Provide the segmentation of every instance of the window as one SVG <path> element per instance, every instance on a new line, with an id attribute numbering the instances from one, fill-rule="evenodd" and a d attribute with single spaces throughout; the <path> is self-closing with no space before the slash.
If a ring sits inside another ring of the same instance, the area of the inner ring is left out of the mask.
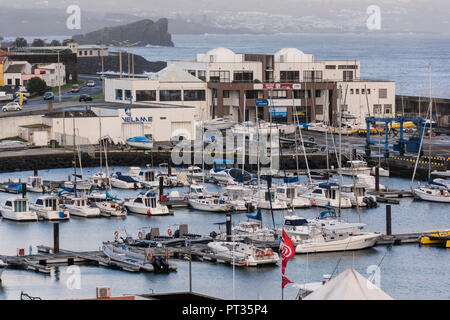
<path id="1" fill-rule="evenodd" d="M 336 65 L 326 65 L 325 68 L 328 69 L 336 69 Z"/>
<path id="2" fill-rule="evenodd" d="M 302 99 L 309 98 L 311 95 L 311 91 L 309 90 L 307 90 L 307 92 L 304 90 L 294 90 L 294 98 L 297 99 Z"/>
<path id="3" fill-rule="evenodd" d="M 269 98 L 287 98 L 287 91 L 285 90 L 277 90 L 273 91 L 269 91 Z"/>
<path id="4" fill-rule="evenodd" d="M 384 106 L 384 110 L 385 114 L 391 114 L 392 108 L 392 104 L 385 104 Z"/>
<path id="5" fill-rule="evenodd" d="M 280 82 L 299 82 L 299 71 L 280 71 Z"/>
<path id="6" fill-rule="evenodd" d="M 7 79 L 7 83 L 8 85 L 12 85 L 12 79 Z"/>
<path id="7" fill-rule="evenodd" d="M 315 90 L 315 96 L 317 97 L 321 97 L 321 90 Z"/>
<path id="8" fill-rule="evenodd" d="M 230 90 L 224 90 L 223 93 L 223 98 L 230 98 Z"/>
<path id="9" fill-rule="evenodd" d="M 323 105 L 316 105 L 315 108 L 315 113 L 318 115 L 323 115 Z"/>
<path id="10" fill-rule="evenodd" d="M 253 71 L 234 71 L 233 77 L 235 82 L 252 82 L 253 80 Z"/>
<path id="11" fill-rule="evenodd" d="M 308 82 L 312 82 L 321 81 L 323 78 L 323 72 L 321 71 L 304 71 L 303 74 L 304 81 Z"/>
<path id="12" fill-rule="evenodd" d="M 367 89 L 367 94 L 371 94 L 371 89 Z"/>
<path id="13" fill-rule="evenodd" d="M 343 71 L 343 81 L 352 81 L 353 79 L 353 71 Z"/>
<path id="14" fill-rule="evenodd" d="M 213 82 L 230 82 L 230 72 L 228 71 L 211 71 L 210 74 L 210 81 Z"/>
<path id="15" fill-rule="evenodd" d="M 20 79 L 15 79 L 15 84 L 16 86 L 20 86 Z"/>
<path id="16" fill-rule="evenodd" d="M 125 90 L 125 100 L 131 101 L 132 99 L 132 97 L 131 90 Z"/>
<path id="17" fill-rule="evenodd" d="M 205 90 L 184 90 L 184 101 L 205 101 Z"/>
<path id="18" fill-rule="evenodd" d="M 358 69 L 358 67 L 355 63 L 355 65 L 340 65 L 339 64 L 338 69 Z"/>
<path id="19" fill-rule="evenodd" d="M 356 89 L 356 94 L 359 94 L 359 89 Z"/>
<path id="20" fill-rule="evenodd" d="M 254 90 L 246 90 L 245 93 L 246 98 L 249 99 L 258 99 L 263 97 L 263 93 L 262 91 Z"/>
<path id="21" fill-rule="evenodd" d="M 382 107 L 381 104 L 374 104 L 373 107 L 373 112 L 376 114 L 380 114 L 381 112 Z"/>
<path id="22" fill-rule="evenodd" d="M 348 105 L 344 104 L 342 104 L 341 107 L 342 112 L 344 112 L 348 111 Z"/>
<path id="23" fill-rule="evenodd" d="M 198 78 L 202 80 L 202 81 L 206 81 L 206 71 L 204 70 L 198 70 Z"/>
<path id="24" fill-rule="evenodd" d="M 361 94 L 365 94 L 365 89 L 361 89 Z"/>
<path id="25" fill-rule="evenodd" d="M 123 90 L 121 89 L 116 89 L 115 99 L 118 100 L 123 100 Z"/>
<path id="26" fill-rule="evenodd" d="M 354 89 L 350 89 L 350 94 L 354 94 Z"/>
<path id="27" fill-rule="evenodd" d="M 387 99 L 387 89 L 385 88 L 381 89 L 379 89 L 379 99 Z"/>
<path id="28" fill-rule="evenodd" d="M 156 101 L 156 90 L 136 90 L 136 101 Z"/>
<path id="29" fill-rule="evenodd" d="M 181 90 L 160 90 L 160 101 L 181 101 Z"/>
<path id="30" fill-rule="evenodd" d="M 93 51 L 91 49 L 90 51 L 90 55 L 92 56 L 93 55 Z"/>
<path id="31" fill-rule="evenodd" d="M 82 51 L 79 51 L 78 55 L 79 53 L 79 56 L 82 56 Z"/>
<path id="32" fill-rule="evenodd" d="M 196 76 L 196 70 L 187 70 L 187 72 L 194 76 Z"/>

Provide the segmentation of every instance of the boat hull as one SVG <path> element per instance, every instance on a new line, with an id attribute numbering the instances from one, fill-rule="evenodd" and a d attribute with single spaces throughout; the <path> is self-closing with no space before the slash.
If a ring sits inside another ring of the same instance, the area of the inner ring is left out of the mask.
<path id="1" fill-rule="evenodd" d="M 447 191 L 447 196 L 439 195 L 429 194 L 424 191 L 420 189 L 414 189 L 413 192 L 415 197 L 421 200 L 433 202 L 450 203 L 450 196 L 448 192 Z"/>
<path id="2" fill-rule="evenodd" d="M 363 235 L 351 236 L 345 239 L 333 241 L 323 242 L 315 242 L 300 244 L 296 246 L 296 253 L 302 254 L 305 253 L 314 253 L 329 252 L 342 251 L 359 250 L 369 248 L 374 246 L 379 236 L 378 234 L 361 234 Z"/>
<path id="3" fill-rule="evenodd" d="M 27 222 L 38 221 L 38 216 L 35 211 L 21 212 L 14 212 L 10 210 L 0 209 L 0 212 L 3 218 L 8 220 L 20 222 Z"/>
<path id="4" fill-rule="evenodd" d="M 170 215 L 171 213 L 167 207 L 166 206 L 156 207 L 158 208 L 153 208 L 142 206 L 138 206 L 131 203 L 125 203 L 124 206 L 127 210 L 129 213 L 140 214 L 150 216 Z"/>
<path id="5" fill-rule="evenodd" d="M 232 210 L 232 208 L 229 204 L 223 203 L 225 204 L 212 204 L 202 203 L 198 201 L 195 200 L 197 199 L 188 199 L 189 203 L 192 208 L 198 210 L 202 211 L 217 212 L 228 212 Z"/>

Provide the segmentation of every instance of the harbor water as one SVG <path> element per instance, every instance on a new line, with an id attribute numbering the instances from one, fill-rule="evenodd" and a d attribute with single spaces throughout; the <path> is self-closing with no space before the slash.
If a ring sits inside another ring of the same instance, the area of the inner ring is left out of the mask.
<path id="1" fill-rule="evenodd" d="M 437 247 L 428 247 L 417 244 L 405 244 L 390 246 L 379 246 L 359 251 L 297 255 L 288 262 L 286 276 L 296 284 L 321 281 L 324 274 L 338 274 L 351 266 L 366 277 L 378 266 L 374 279 L 381 288 L 395 299 L 449 299 L 450 273 L 449 249 Z M 170 274 L 134 273 L 93 266 L 81 266 L 77 269 L 66 267 L 55 268 L 50 276 L 22 270 L 7 269 L 3 274 L 0 286 L 0 299 L 19 299 L 21 291 L 46 299 L 94 298 L 96 286 L 110 286 L 113 295 L 189 291 L 189 262 L 173 259 L 179 270 Z M 125 218 L 98 218 L 90 219 L 71 217 L 70 221 L 60 223 L 60 248 L 80 251 L 99 250 L 103 241 L 113 240 L 116 229 L 124 237 L 126 233 L 136 238 L 141 227 L 159 227 L 161 235 L 167 234 L 168 229 L 176 230 L 179 224 L 188 224 L 190 233 L 208 235 L 213 231 L 219 232 L 218 223 L 225 222 L 225 215 L 221 213 L 201 212 L 180 207 L 173 216 L 150 217 L 130 214 Z M 448 204 L 430 203 L 404 198 L 399 205 L 392 205 L 392 234 L 414 233 L 437 228 L 448 228 L 450 223 L 450 212 Z M 17 223 L 3 220 L 0 224 L 0 255 L 17 255 L 17 248 L 24 248 L 26 253 L 37 252 L 36 245 L 53 245 L 53 225 L 48 222 Z M 240 299 L 281 299 L 281 263 L 274 266 L 251 268 L 235 268 L 235 298 Z M 233 298 L 233 268 L 228 265 L 194 261 L 192 265 L 193 291 L 225 299 Z M 351 222 L 360 222 L 368 224 L 364 230 L 385 233 L 386 227 L 385 204 L 379 204 L 377 209 L 342 209 L 342 219 Z M 41 170 L 38 174 L 46 180 L 62 181 L 72 174 L 72 169 Z M 390 188 L 409 190 L 411 180 L 396 178 L 382 178 L 380 183 Z M 0 173 L 0 181 L 6 181 L 10 178 L 26 180 L 33 172 Z M 317 217 L 322 210 L 317 208 L 295 210 L 297 214 L 306 218 Z M 110 193 L 121 198 L 129 198 L 138 194 L 140 190 L 121 190 L 113 189 Z M 290 283 L 284 290 L 284 299 L 295 299 L 298 290 Z M 272 214 L 267 210 L 263 215 L 263 225 L 273 227 Z M 279 226 L 287 212 L 274 212 L 275 225 Z M 233 223 L 247 220 L 245 213 L 232 214 Z M 78 271 L 81 282 L 78 288 L 68 285 Z M 6 199 L 20 195 L 0 193 L 0 203 L 4 204 Z M 85 176 L 97 172 L 100 168 L 82 168 Z M 128 168 L 115 167 L 110 172 L 127 172 Z M 216 191 L 220 187 L 207 183 L 207 190 Z M 39 194 L 28 193 L 30 202 L 34 202 Z M 175 188 L 180 191 L 187 191 L 187 188 Z M 351 184 L 351 179 L 343 181 Z M 307 181 L 304 175 L 301 181 Z"/>

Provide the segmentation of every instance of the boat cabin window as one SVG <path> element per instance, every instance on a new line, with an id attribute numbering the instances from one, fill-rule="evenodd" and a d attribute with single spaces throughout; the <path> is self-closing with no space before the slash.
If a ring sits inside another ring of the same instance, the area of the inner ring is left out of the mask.
<path id="1" fill-rule="evenodd" d="M 12 207 L 12 205 L 11 201 L 6 201 L 5 206 Z"/>
<path id="2" fill-rule="evenodd" d="M 286 189 L 282 188 L 278 188 L 277 191 L 278 194 L 283 194 L 284 196 Z"/>
<path id="3" fill-rule="evenodd" d="M 54 198 L 50 199 L 46 199 L 45 202 L 45 206 L 51 208 L 53 208 L 53 210 L 56 210 L 58 200 Z"/>
<path id="4" fill-rule="evenodd" d="M 156 208 L 156 198 L 154 197 L 150 198 L 146 198 L 145 201 L 145 205 L 148 207 L 152 208 Z"/>
<path id="5" fill-rule="evenodd" d="M 332 189 L 329 189 L 325 191 L 325 194 L 326 198 L 332 199 L 336 199 L 336 194 L 337 194 L 336 190 Z"/>
<path id="6" fill-rule="evenodd" d="M 294 188 L 287 188 L 286 190 L 286 194 L 287 198 L 291 199 L 295 198 L 296 193 L 296 189 Z"/>
<path id="7" fill-rule="evenodd" d="M 76 201 L 76 205 L 80 207 L 82 207 L 86 206 L 86 204 L 84 199 L 80 199 Z"/>
<path id="8" fill-rule="evenodd" d="M 268 201 L 272 201 L 272 203 L 275 199 L 275 193 L 271 191 L 271 192 L 266 191 L 265 194 L 265 200 Z"/>
<path id="9" fill-rule="evenodd" d="M 148 171 L 144 173 L 145 181 L 154 181 L 155 179 L 155 173 L 152 171 Z"/>
<path id="10" fill-rule="evenodd" d="M 22 200 L 18 200 L 14 202 L 14 211 L 17 212 L 23 212 L 27 211 L 27 202 Z"/>
<path id="11" fill-rule="evenodd" d="M 320 189 L 315 189 L 313 192 L 313 193 L 318 194 L 322 194 L 322 190 Z"/>
<path id="12" fill-rule="evenodd" d="M 134 201 L 134 203 L 143 203 L 142 198 L 136 198 Z"/>
<path id="13" fill-rule="evenodd" d="M 39 205 L 43 205 L 43 200 L 41 199 L 37 199 L 36 204 Z"/>

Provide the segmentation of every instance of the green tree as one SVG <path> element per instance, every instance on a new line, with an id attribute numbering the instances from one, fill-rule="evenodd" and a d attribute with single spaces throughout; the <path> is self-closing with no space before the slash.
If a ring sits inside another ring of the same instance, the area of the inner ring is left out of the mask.
<path id="1" fill-rule="evenodd" d="M 28 45 L 27 41 L 25 41 L 27 40 L 21 37 L 20 37 L 16 38 L 16 39 L 14 43 L 14 46 L 18 48 L 23 47 L 27 47 Z"/>
<path id="2" fill-rule="evenodd" d="M 43 95 L 48 89 L 47 85 L 45 81 L 38 77 L 34 77 L 30 79 L 27 84 L 27 89 L 31 94 L 35 93 L 39 95 Z"/>
<path id="3" fill-rule="evenodd" d="M 32 43 L 32 46 L 35 47 L 45 47 L 45 41 L 41 39 L 34 39 Z"/>
<path id="4" fill-rule="evenodd" d="M 57 40 L 52 40 L 50 44 L 50 46 L 61 46 L 61 43 Z"/>
<path id="5" fill-rule="evenodd" d="M 67 44 L 74 41 L 71 39 L 66 39 L 62 41 L 62 45 L 65 46 L 69 45 Z"/>

